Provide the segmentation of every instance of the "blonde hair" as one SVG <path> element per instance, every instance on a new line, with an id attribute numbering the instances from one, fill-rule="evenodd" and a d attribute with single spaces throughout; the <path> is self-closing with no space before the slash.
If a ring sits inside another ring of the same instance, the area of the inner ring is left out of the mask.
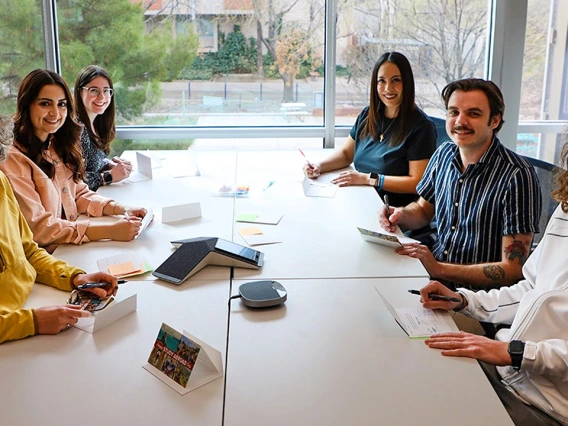
<path id="1" fill-rule="evenodd" d="M 6 160 L 8 152 L 12 146 L 14 137 L 13 132 L 13 125 L 14 125 L 12 117 L 8 115 L 0 115 L 0 164 Z"/>

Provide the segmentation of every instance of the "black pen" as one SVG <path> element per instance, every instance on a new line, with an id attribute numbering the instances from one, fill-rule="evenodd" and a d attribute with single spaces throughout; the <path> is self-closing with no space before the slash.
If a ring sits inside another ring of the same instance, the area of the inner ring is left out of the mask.
<path id="1" fill-rule="evenodd" d="M 455 297 L 447 296 L 440 295 L 436 293 L 429 293 L 428 296 L 431 300 L 437 300 L 453 302 L 461 302 L 463 301 Z M 421 295 L 420 291 L 418 290 L 408 290 L 409 293 L 417 295 Z"/>
<path id="2" fill-rule="evenodd" d="M 390 217 L 390 207 L 389 203 L 388 196 L 386 193 L 384 196 L 384 204 L 387 212 L 386 215 L 387 221 L 388 221 L 390 226 L 392 226 L 392 222 L 391 224 L 389 217 Z"/>
<path id="3" fill-rule="evenodd" d="M 111 283 L 103 282 L 89 282 L 84 284 L 77 286 L 77 289 L 82 290 L 93 288 L 104 288 L 108 287 Z M 127 282 L 126 280 L 119 280 L 118 279 L 117 284 L 123 284 Z"/>

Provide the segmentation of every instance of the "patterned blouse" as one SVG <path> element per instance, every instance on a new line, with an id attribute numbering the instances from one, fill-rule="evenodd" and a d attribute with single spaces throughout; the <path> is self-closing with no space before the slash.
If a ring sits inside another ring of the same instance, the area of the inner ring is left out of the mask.
<path id="1" fill-rule="evenodd" d="M 106 157 L 103 151 L 96 146 L 90 139 L 87 129 L 84 127 L 81 134 L 81 143 L 85 165 L 86 175 L 86 182 L 90 190 L 95 191 L 101 186 L 103 186 L 102 171 L 110 161 Z"/>

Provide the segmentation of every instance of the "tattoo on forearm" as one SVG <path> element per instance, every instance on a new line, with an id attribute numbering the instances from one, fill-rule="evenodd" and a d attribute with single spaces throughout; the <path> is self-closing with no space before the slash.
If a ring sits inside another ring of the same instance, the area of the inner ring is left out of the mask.
<path id="1" fill-rule="evenodd" d="M 514 240 L 509 246 L 505 247 L 504 251 L 507 258 L 512 261 L 518 259 L 520 265 L 524 264 L 528 256 L 528 252 L 527 247 L 525 243 L 519 240 Z"/>
<path id="2" fill-rule="evenodd" d="M 487 265 L 483 267 L 483 271 L 484 275 L 494 281 L 500 281 L 504 279 L 505 277 L 505 271 L 500 266 L 496 265 Z"/>

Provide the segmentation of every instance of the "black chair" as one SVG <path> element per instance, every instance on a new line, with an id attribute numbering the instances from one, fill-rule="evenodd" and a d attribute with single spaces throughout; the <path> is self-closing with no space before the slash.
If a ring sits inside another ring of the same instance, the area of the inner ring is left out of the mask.
<path id="1" fill-rule="evenodd" d="M 538 178 L 542 196 L 542 209 L 539 221 L 539 228 L 540 232 L 534 236 L 532 250 L 534 250 L 542 238 L 547 225 L 558 204 L 558 202 L 552 198 L 551 194 L 554 187 L 555 179 L 555 175 L 558 169 L 555 165 L 549 163 L 542 160 L 536 159 L 531 157 L 523 156 L 534 168 Z"/>
<path id="2" fill-rule="evenodd" d="M 436 117 L 430 117 L 430 118 L 433 122 L 435 124 L 437 135 L 436 146 L 437 148 L 443 144 L 445 142 L 451 140 L 447 134 L 445 125 L 446 123 L 445 119 Z"/>

